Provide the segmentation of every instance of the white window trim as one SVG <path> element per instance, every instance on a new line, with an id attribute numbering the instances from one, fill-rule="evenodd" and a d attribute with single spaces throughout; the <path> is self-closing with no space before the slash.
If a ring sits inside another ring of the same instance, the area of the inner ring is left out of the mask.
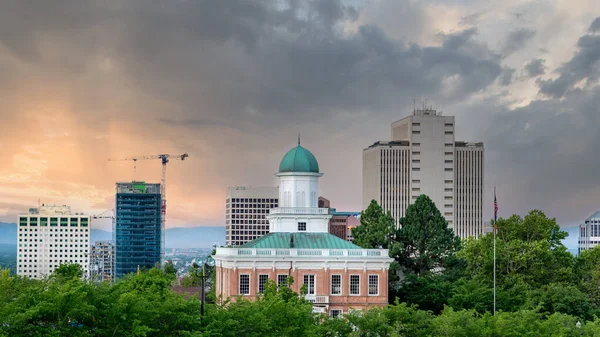
<path id="1" fill-rule="evenodd" d="M 279 281 L 279 276 L 285 276 L 286 278 L 286 284 L 289 277 L 289 275 L 287 274 L 277 274 L 277 286 L 279 290 L 280 286 Z"/>
<path id="2" fill-rule="evenodd" d="M 257 294 L 262 294 L 264 293 L 264 289 L 269 279 L 269 274 L 260 274 L 258 275 L 257 290 Z M 261 276 L 267 276 L 267 279 L 263 285 L 263 290 L 261 293 L 260 288 L 260 280 Z"/>
<path id="3" fill-rule="evenodd" d="M 333 287 L 333 276 L 339 276 L 340 278 L 340 293 L 338 294 L 334 294 L 332 293 L 329 295 L 334 296 L 342 296 L 343 290 L 343 275 L 341 274 L 331 274 L 330 277 L 330 286 Z M 331 293 L 331 288 L 330 291 Z"/>
<path id="4" fill-rule="evenodd" d="M 307 276 L 313 276 L 314 285 L 313 290 L 314 288 L 314 293 L 312 294 L 309 293 L 309 287 L 307 283 L 307 295 L 315 295 L 316 297 L 317 292 L 317 288 L 316 275 L 314 274 L 303 274 L 303 284 L 305 284 L 304 281 L 304 277 Z"/>
<path id="5" fill-rule="evenodd" d="M 349 295 L 352 296 L 360 296 L 361 291 L 360 287 L 361 283 L 361 279 L 360 274 L 353 274 L 349 275 Z M 358 276 L 358 294 L 352 294 L 352 284 L 351 282 L 352 276 Z"/>
<path id="6" fill-rule="evenodd" d="M 367 280 L 368 281 L 367 288 L 368 288 L 367 291 L 368 296 L 379 296 L 380 292 L 380 278 L 378 274 L 369 274 Z M 369 280 L 371 276 L 375 276 L 377 279 L 377 293 L 375 294 L 370 294 L 370 287 Z"/>
<path id="7" fill-rule="evenodd" d="M 333 314 L 334 311 L 340 312 L 339 313 L 335 318 L 342 318 L 343 316 L 342 317 L 343 313 L 343 310 L 341 309 L 330 309 L 330 315 L 328 315 L 332 318 L 334 318 Z"/>
<path id="8" fill-rule="evenodd" d="M 238 291 L 240 295 L 249 296 L 251 292 L 251 279 L 250 274 L 239 274 L 238 281 L 239 282 L 238 287 Z M 244 275 L 248 276 L 248 294 L 245 294 L 241 293 L 241 276 L 242 276 Z"/>

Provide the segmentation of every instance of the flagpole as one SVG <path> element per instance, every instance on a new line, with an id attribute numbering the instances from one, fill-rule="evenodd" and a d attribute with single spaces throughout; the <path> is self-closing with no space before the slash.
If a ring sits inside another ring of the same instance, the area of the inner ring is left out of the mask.
<path id="1" fill-rule="evenodd" d="M 494 285 L 493 294 L 493 314 L 495 317 L 496 311 L 496 246 L 497 216 L 497 207 L 496 192 L 496 188 L 494 185 L 494 224 L 493 228 L 494 232 L 494 239 L 493 237 L 494 243 L 493 264 L 493 281 Z"/>

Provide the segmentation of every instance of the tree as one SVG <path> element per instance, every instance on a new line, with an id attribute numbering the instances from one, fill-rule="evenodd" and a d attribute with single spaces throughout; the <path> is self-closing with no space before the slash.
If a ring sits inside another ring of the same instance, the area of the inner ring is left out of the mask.
<path id="1" fill-rule="evenodd" d="M 397 233 L 397 239 L 400 245 L 392 245 L 393 252 L 391 252 L 401 265 L 408 271 L 416 274 L 421 275 L 436 268 L 441 268 L 445 263 L 460 247 L 460 239 L 456 236 L 443 217 L 431 199 L 425 195 L 420 195 L 413 204 L 408 207 L 406 211 L 405 217 L 400 219 L 401 227 Z"/>
<path id="2" fill-rule="evenodd" d="M 165 273 L 168 274 L 175 275 L 176 277 L 177 271 L 177 270 L 175 266 L 174 265 L 172 260 L 168 260 L 165 264 L 163 270 L 164 268 Z"/>
<path id="3" fill-rule="evenodd" d="M 389 212 L 384 212 L 381 206 L 373 199 L 367 209 L 361 212 L 360 225 L 352 229 L 353 243 L 364 248 L 374 248 L 389 249 L 392 242 L 393 242 L 396 228 L 395 227 L 394 220 Z"/>
<path id="4" fill-rule="evenodd" d="M 53 276 L 61 280 L 73 279 L 74 278 L 80 279 L 83 275 L 83 270 L 79 264 L 63 264 L 56 268 L 53 273 Z"/>
<path id="5" fill-rule="evenodd" d="M 560 242 L 560 239 L 565 237 L 565 232 L 561 232 L 554 219 L 549 219 L 540 211 L 533 210 L 524 218 L 514 215 L 506 219 L 499 218 L 497 222 L 498 232 L 496 243 L 497 256 L 496 261 L 497 278 L 498 284 L 505 286 L 522 282 L 531 287 L 536 288 L 550 283 L 567 282 L 573 279 L 573 267 L 575 259 Z M 493 279 L 493 249 L 494 243 L 492 233 L 476 239 L 467 240 L 463 248 L 458 255 L 467 262 L 466 273 L 472 277 L 490 285 Z"/>

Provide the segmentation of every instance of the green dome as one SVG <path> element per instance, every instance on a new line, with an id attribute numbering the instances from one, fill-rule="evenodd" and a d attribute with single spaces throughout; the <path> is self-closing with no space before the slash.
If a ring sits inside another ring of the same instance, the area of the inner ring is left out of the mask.
<path id="1" fill-rule="evenodd" d="M 280 163 L 279 172 L 302 172 L 319 173 L 319 166 L 317 161 L 313 154 L 308 150 L 304 148 L 300 145 L 300 140 L 298 140 L 298 145 L 287 152 Z"/>

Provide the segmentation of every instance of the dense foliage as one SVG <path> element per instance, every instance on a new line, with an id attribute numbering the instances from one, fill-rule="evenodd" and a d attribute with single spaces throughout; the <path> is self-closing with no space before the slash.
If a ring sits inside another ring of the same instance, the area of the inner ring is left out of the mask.
<path id="1" fill-rule="evenodd" d="M 560 242 L 565 236 L 554 219 L 547 218 L 543 212 L 535 210 L 523 217 L 515 215 L 497 221 L 497 313 L 493 316 L 493 234 L 461 242 L 446 228 L 440 225 L 439 212 L 426 196 L 414 204 L 402 220 L 403 229 L 396 229 L 393 219 L 373 202 L 365 212 L 361 225 L 353 233 L 363 247 L 388 248 L 395 259 L 392 281 L 396 297 L 388 306 L 361 312 L 351 311 L 339 319 L 313 313 L 312 305 L 285 286 L 278 288 L 272 283 L 267 284 L 263 295 L 253 302 L 241 297 L 227 300 L 223 305 L 214 304 L 214 298 L 209 296 L 204 317 L 200 315 L 200 304 L 197 298 L 179 295 L 170 290 L 176 279 L 173 266 L 169 263 L 162 267 L 131 275 L 113 284 L 105 283 L 96 284 L 82 279 L 82 269 L 76 265 L 63 265 L 47 278 L 39 280 L 11 276 L 8 269 L 0 271 L 0 336 L 226 336 L 337 336 L 341 337 L 400 336 L 600 336 L 600 246 L 573 257 Z M 194 286 L 199 285 L 199 278 L 192 272 L 184 283 Z M 214 271 L 209 268 L 204 271 L 210 280 L 206 284 L 211 288 Z"/>

